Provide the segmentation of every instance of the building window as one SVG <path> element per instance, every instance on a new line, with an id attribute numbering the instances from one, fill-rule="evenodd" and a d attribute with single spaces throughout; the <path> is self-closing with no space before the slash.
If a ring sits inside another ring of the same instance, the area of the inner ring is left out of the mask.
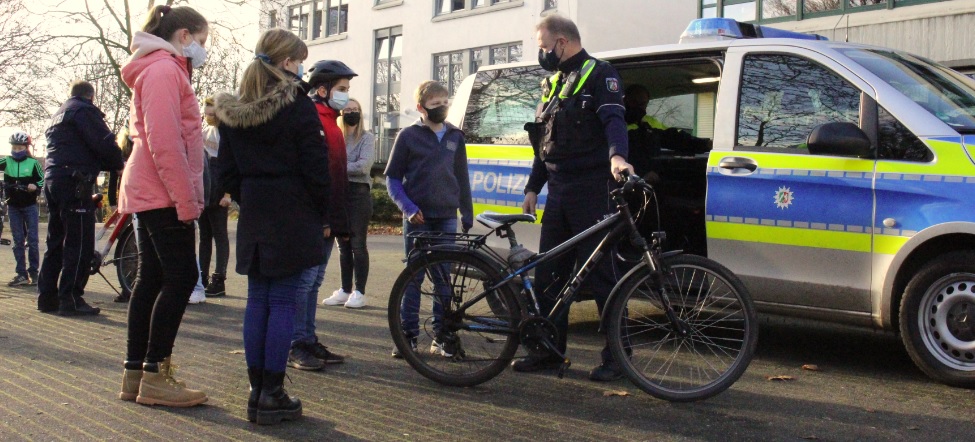
<path id="1" fill-rule="evenodd" d="M 434 79 L 448 88 L 450 96 L 453 96 L 455 92 L 466 75 L 463 63 L 464 52 L 457 52 L 438 54 L 434 55 Z"/>
<path id="2" fill-rule="evenodd" d="M 467 76 L 476 73 L 481 66 L 509 63 L 522 61 L 522 42 L 472 48 L 465 51 L 460 51 L 449 53 L 435 54 L 433 59 L 434 65 L 434 72 L 433 77 L 438 81 L 448 87 L 451 96 L 455 94 L 456 89 Z M 465 54 L 467 58 L 465 63 Z"/>
<path id="3" fill-rule="evenodd" d="M 501 64 L 521 61 L 522 57 L 522 43 L 514 43 L 512 44 L 494 46 L 490 48 L 491 59 L 489 64 Z"/>
<path id="4" fill-rule="evenodd" d="M 277 11 L 271 10 L 268 15 L 268 21 L 267 26 L 270 30 L 277 27 Z"/>
<path id="5" fill-rule="evenodd" d="M 483 8 L 511 2 L 511 0 L 435 0 L 435 16 L 443 15 L 466 10 L 472 10 L 478 8 Z"/>
<path id="6" fill-rule="evenodd" d="M 553 10 L 558 8 L 558 1 L 556 0 L 545 0 L 544 3 L 543 11 L 548 10 Z"/>
<path id="7" fill-rule="evenodd" d="M 394 27 L 375 31 L 375 54 L 373 94 L 374 98 L 372 123 L 373 131 L 378 137 L 376 148 L 376 163 L 385 163 L 388 159 L 392 144 L 400 128 L 398 115 L 401 108 L 400 100 L 402 77 L 402 60 L 403 40 L 402 27 Z"/>
<path id="8" fill-rule="evenodd" d="M 825 15 L 845 14 L 863 11 L 944 1 L 949 0 L 723 0 L 719 6 L 718 0 L 699 0 L 701 18 L 723 17 L 731 18 L 741 21 L 776 21 L 801 19 L 807 16 L 814 17 Z"/>
<path id="9" fill-rule="evenodd" d="M 309 2 L 289 7 L 289 29 L 303 40 L 309 39 L 309 21 L 312 8 L 312 2 Z"/>
<path id="10" fill-rule="evenodd" d="M 303 40 L 310 40 L 342 34 L 347 32 L 348 16 L 348 0 L 314 0 L 289 7 L 289 29 Z"/>

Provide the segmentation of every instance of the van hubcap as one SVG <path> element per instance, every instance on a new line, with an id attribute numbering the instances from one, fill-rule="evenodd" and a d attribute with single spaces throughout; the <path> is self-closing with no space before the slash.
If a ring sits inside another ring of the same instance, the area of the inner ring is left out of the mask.
<path id="1" fill-rule="evenodd" d="M 975 370 L 975 274 L 951 274 L 939 280 L 929 288 L 921 303 L 918 317 L 925 345 L 934 357 L 952 368 L 968 371 Z"/>

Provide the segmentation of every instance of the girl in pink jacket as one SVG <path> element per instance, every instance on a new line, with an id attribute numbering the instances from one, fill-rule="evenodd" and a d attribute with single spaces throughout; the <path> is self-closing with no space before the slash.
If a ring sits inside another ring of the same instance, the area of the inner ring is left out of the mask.
<path id="1" fill-rule="evenodd" d="M 122 69 L 122 79 L 132 90 L 130 113 L 130 133 L 133 139 L 133 150 L 123 173 L 119 199 L 119 211 L 136 215 L 136 231 L 140 260 L 129 306 L 127 351 L 120 399 L 147 404 L 187 407 L 203 403 L 208 399 L 202 391 L 192 390 L 173 378 L 174 370 L 170 360 L 176 335 L 191 293 L 199 276 L 195 253 L 195 222 L 203 208 L 203 143 L 201 121 L 197 100 L 190 82 L 192 69 L 205 63 L 208 23 L 204 17 L 189 7 L 156 6 L 150 12 L 142 31 L 135 34 L 131 46 L 132 56 Z"/>

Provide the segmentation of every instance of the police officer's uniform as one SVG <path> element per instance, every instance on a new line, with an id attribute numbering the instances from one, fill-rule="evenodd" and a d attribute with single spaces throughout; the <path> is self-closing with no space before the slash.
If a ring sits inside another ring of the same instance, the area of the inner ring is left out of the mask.
<path id="1" fill-rule="evenodd" d="M 94 243 L 95 206 L 91 198 L 95 178 L 101 170 L 121 170 L 124 166 L 120 150 L 104 119 L 104 114 L 88 99 L 75 96 L 66 101 L 54 115 L 45 135 L 48 142 L 45 166 L 45 196 L 50 214 L 48 228 L 47 247 L 41 267 L 38 284 L 38 309 L 45 312 L 58 311 L 62 314 L 95 313 L 82 299 L 92 263 Z"/>
<path id="2" fill-rule="evenodd" d="M 548 92 L 543 100 L 538 121 L 542 119 L 541 109 L 554 108 L 550 117 L 537 123 L 539 129 L 533 138 L 536 151 L 531 174 L 525 190 L 539 193 L 547 181 L 548 191 L 542 222 L 540 251 L 545 252 L 593 225 L 615 210 L 608 197 L 611 181 L 610 158 L 616 154 L 626 159 L 628 153 L 627 130 L 624 118 L 622 83 L 616 70 L 608 63 L 592 58 L 584 50 L 560 64 L 559 71 L 549 79 Z M 582 264 L 597 246 L 601 237 L 580 243 L 575 253 L 569 253 L 536 269 L 536 284 L 541 294 L 540 303 L 543 311 L 549 311 L 559 290 L 569 279 L 575 263 Z M 604 256 L 588 277 L 584 286 L 591 289 L 600 312 L 617 279 L 613 256 Z M 565 352 L 568 318 L 555 322 L 560 332 L 559 351 Z M 601 351 L 604 364 L 613 360 L 608 345 Z M 548 105 L 557 99 L 557 106 Z"/>

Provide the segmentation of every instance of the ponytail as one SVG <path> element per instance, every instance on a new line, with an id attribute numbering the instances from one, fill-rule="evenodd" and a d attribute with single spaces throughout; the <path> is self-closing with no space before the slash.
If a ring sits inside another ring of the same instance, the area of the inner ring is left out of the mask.
<path id="1" fill-rule="evenodd" d="M 282 69 L 277 66 L 286 59 L 299 60 L 304 60 L 308 54 L 307 47 L 303 41 L 290 31 L 279 28 L 275 28 L 264 32 L 260 37 L 255 49 L 256 55 L 244 71 L 240 87 L 240 102 L 245 103 L 255 101 L 263 97 L 272 83 L 283 81 L 290 81 L 291 77 Z"/>
<path id="2" fill-rule="evenodd" d="M 192 34 L 198 33 L 208 28 L 208 22 L 202 15 L 195 10 L 187 6 L 171 7 L 167 5 L 156 5 L 150 12 L 142 28 L 142 31 L 156 36 L 168 41 L 170 40 L 175 32 L 181 29 L 186 29 Z"/>

